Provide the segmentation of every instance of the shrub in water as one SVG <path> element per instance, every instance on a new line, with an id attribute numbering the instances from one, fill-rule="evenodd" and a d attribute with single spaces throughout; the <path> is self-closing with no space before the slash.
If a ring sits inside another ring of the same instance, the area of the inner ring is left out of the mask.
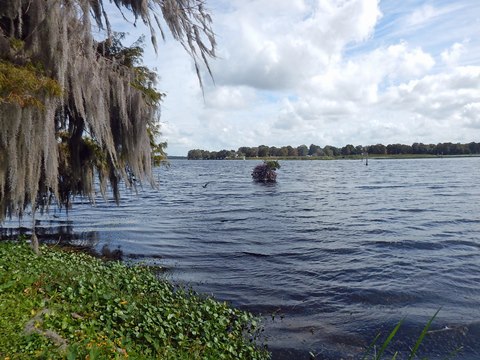
<path id="1" fill-rule="evenodd" d="M 276 161 L 264 161 L 263 164 L 260 164 L 255 167 L 251 175 L 254 180 L 260 182 L 275 182 L 277 175 L 275 171 L 280 168 L 280 164 Z"/>

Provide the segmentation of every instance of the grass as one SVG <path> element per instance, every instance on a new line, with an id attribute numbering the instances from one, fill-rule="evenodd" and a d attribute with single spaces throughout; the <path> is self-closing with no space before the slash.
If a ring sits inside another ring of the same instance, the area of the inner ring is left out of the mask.
<path id="1" fill-rule="evenodd" d="M 42 247 L 43 256 L 35 256 L 27 244 L 5 242 L 0 244 L 0 335 L 0 358 L 5 359 L 160 359 L 268 359 L 270 354 L 255 343 L 259 328 L 254 316 L 188 290 L 176 288 L 166 281 L 159 279 L 148 268 L 140 266 L 127 266 L 118 262 L 104 262 L 86 254 Z"/>
<path id="2" fill-rule="evenodd" d="M 366 351 L 362 360 L 379 360 L 383 359 L 383 355 L 403 323 L 402 319 L 389 334 L 382 344 L 380 346 L 378 352 L 376 351 L 377 347 L 377 342 L 380 336 L 380 334 L 377 335 L 371 344 Z M 416 358 L 418 350 L 432 324 L 433 321 L 439 313 L 440 308 L 429 320 L 418 337 L 415 344 L 411 350 L 408 356 L 408 360 L 412 360 Z M 394 352 L 394 353 L 391 359 L 393 360 L 397 359 L 398 352 Z"/>

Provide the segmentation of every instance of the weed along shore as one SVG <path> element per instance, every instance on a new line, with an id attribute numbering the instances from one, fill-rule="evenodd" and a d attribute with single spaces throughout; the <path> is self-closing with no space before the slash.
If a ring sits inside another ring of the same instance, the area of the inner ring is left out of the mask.
<path id="1" fill-rule="evenodd" d="M 35 255 L 27 244 L 2 242 L 0 246 L 0 348 L 0 359 L 28 359 L 37 358 L 60 359 L 259 359 L 270 359 L 270 354 L 255 342 L 259 329 L 256 319 L 252 314 L 235 309 L 224 303 L 175 286 L 155 275 L 149 268 L 140 266 L 128 266 L 119 262 L 106 262 L 83 253 L 66 251 L 43 246 L 41 256 Z"/>

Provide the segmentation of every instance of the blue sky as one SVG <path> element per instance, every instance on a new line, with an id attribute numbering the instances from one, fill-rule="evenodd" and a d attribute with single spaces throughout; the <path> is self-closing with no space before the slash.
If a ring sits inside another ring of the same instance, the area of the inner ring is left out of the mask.
<path id="1" fill-rule="evenodd" d="M 206 0 L 212 14 L 218 43 L 218 59 L 211 61 L 216 85 L 204 73 L 205 93 L 203 98 L 191 60 L 181 47 L 170 39 L 160 44 L 157 56 L 149 46 L 145 59 L 146 64 L 157 69 L 160 79 L 158 88 L 167 93 L 162 109 L 163 140 L 167 139 L 169 155 L 185 155 L 189 149 L 199 148 L 208 150 L 235 149 L 241 146 L 269 145 L 274 146 L 309 144 L 342 146 L 347 144 L 404 143 L 422 142 L 427 143 L 480 141 L 480 0 L 445 1 L 307 0 Z M 121 30 L 130 32 L 132 38 L 147 30 L 141 27 L 127 29 L 121 24 Z"/>

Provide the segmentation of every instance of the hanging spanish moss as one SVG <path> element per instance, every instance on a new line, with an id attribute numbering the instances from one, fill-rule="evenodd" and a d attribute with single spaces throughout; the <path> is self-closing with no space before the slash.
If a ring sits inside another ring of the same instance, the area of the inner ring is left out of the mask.
<path id="1" fill-rule="evenodd" d="M 78 195 L 94 200 L 94 177 L 98 175 L 101 193 L 105 196 L 109 184 L 117 201 L 119 196 L 119 183 L 123 181 L 132 187 L 132 179 L 143 181 L 151 180 L 151 134 L 157 127 L 159 104 L 163 95 L 155 89 L 155 74 L 141 65 L 142 43 L 136 43 L 129 47 L 121 45 L 122 35 L 112 32 L 102 0 L 0 0 L 0 222 L 7 216 L 22 216 L 28 207 L 32 211 L 47 209 L 52 204 L 69 208 L 72 197 Z M 164 36 L 159 17 L 163 18 L 174 38 L 180 42 L 193 58 L 198 74 L 200 63 L 204 63 L 209 71 L 207 58 L 214 56 L 215 43 L 209 14 L 205 12 L 202 0 L 114 0 L 115 5 L 126 15 L 133 14 L 134 21 L 141 20 L 150 28 L 153 44 L 156 48 L 155 28 Z M 98 42 L 92 36 L 93 25 L 105 29 L 105 41 Z"/>

